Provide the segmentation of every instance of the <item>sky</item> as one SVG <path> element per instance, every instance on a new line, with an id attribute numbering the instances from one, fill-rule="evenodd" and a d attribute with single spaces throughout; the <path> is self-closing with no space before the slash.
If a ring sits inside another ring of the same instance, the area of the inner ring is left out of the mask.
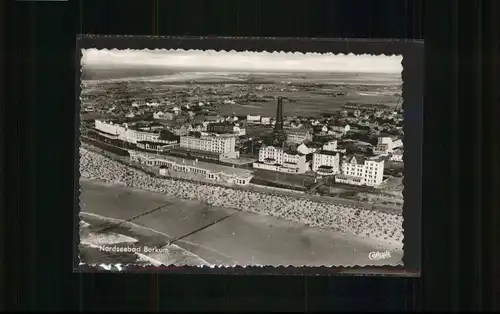
<path id="1" fill-rule="evenodd" d="M 361 73 L 402 73 L 402 55 L 389 56 L 381 55 L 343 55 L 311 53 L 285 53 L 218 51 L 208 50 L 204 51 L 200 50 L 126 50 L 84 49 L 81 62 L 84 68 L 150 67 L 190 71 L 210 71 L 233 72 L 241 71 L 256 72 L 321 72 L 326 73 L 330 72 Z"/>

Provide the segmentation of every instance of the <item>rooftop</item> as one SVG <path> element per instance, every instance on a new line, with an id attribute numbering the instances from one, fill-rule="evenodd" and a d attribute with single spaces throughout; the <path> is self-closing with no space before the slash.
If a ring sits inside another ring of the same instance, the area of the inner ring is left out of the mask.
<path id="1" fill-rule="evenodd" d="M 137 141 L 137 143 L 144 144 L 152 145 L 156 145 L 165 146 L 169 144 L 160 143 L 151 141 Z"/>
<path id="2" fill-rule="evenodd" d="M 317 152 L 318 154 L 325 155 L 335 156 L 339 154 L 339 152 L 333 151 L 323 150 L 319 150 L 321 151 Z"/>
<path id="3" fill-rule="evenodd" d="M 348 163 L 352 163 L 351 162 L 354 157 L 356 161 L 356 164 L 364 164 L 365 160 L 366 162 L 366 157 L 362 155 L 358 155 L 348 154 L 350 155 L 346 155 L 346 160 Z"/>
<path id="4" fill-rule="evenodd" d="M 323 147 L 324 144 L 315 142 L 311 142 L 303 144 L 305 145 L 309 148 L 319 148 Z"/>
<path id="5" fill-rule="evenodd" d="M 179 140 L 179 136 L 177 136 L 173 133 L 172 132 L 167 130 L 163 130 L 160 134 L 159 140 L 172 141 L 177 141 Z"/>
<path id="6" fill-rule="evenodd" d="M 209 123 L 209 126 L 234 126 L 234 122 L 224 121 L 226 122 L 215 122 Z"/>
<path id="7" fill-rule="evenodd" d="M 261 149 L 270 149 L 281 150 L 285 153 L 291 155 L 304 155 L 296 150 L 296 149 L 288 147 L 282 147 L 266 146 L 262 146 Z"/>
<path id="8" fill-rule="evenodd" d="M 322 169 L 326 170 L 330 170 L 334 168 L 332 166 L 320 165 L 322 166 L 318 167 L 319 169 L 324 170 Z"/>
<path id="9" fill-rule="evenodd" d="M 93 128 L 89 130 L 91 130 L 91 131 L 99 133 L 108 135 L 113 136 L 117 136 L 117 134 L 107 132 Z"/>
<path id="10" fill-rule="evenodd" d="M 176 152 L 191 152 L 204 155 L 215 156 L 220 156 L 220 154 L 219 153 L 202 150 L 188 148 L 182 147 L 176 146 L 178 147 L 173 147 L 169 150 L 175 153 Z"/>

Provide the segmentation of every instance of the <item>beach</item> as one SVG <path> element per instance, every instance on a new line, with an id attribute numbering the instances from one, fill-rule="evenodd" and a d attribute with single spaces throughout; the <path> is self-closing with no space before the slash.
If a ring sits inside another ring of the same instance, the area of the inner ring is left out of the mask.
<path id="1" fill-rule="evenodd" d="M 148 264 L 173 262 L 177 265 L 185 263 L 197 266 L 224 265 L 228 266 L 241 265 L 261 265 L 326 266 L 351 264 L 362 265 L 387 264 L 394 265 L 401 262 L 402 252 L 399 247 L 336 231 L 313 228 L 274 217 L 261 215 L 219 207 L 209 206 L 198 201 L 174 199 L 158 193 L 87 179 L 81 179 L 81 218 L 88 225 L 86 230 L 81 231 L 82 242 L 87 244 L 79 246 L 87 259 L 95 263 L 115 262 L 125 264 L 129 263 Z M 166 254 L 148 254 L 149 259 L 131 254 L 111 254 L 99 251 L 95 246 L 106 242 L 102 239 L 108 238 L 108 245 L 136 246 L 165 247 L 171 240 L 208 225 L 210 226 L 176 242 L 175 247 Z M 391 251 L 391 258 L 373 262 L 367 257 L 371 251 Z M 128 222 L 123 221 L 147 211 L 163 206 L 161 209 Z M 88 238 L 89 226 L 93 226 L 93 240 Z M 209 225 L 225 216 L 230 217 L 213 225 Z M 100 230 L 104 230 L 103 236 L 97 236 Z M 117 234 L 125 236 L 121 241 Z M 129 242 L 132 238 L 137 242 Z"/>

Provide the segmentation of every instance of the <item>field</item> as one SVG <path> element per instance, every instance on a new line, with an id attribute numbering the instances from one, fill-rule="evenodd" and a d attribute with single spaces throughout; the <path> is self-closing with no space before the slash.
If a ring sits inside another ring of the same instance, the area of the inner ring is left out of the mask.
<path id="1" fill-rule="evenodd" d="M 305 73 L 285 73 L 281 74 L 271 73 L 195 73 L 187 72 L 161 76 L 139 77 L 131 79 L 115 79 L 95 81 L 85 81 L 82 93 L 82 100 L 85 105 L 91 105 L 97 108 L 103 104 L 109 104 L 109 100 L 125 99 L 142 100 L 157 100 L 168 99 L 174 102 L 186 103 L 209 102 L 218 103 L 213 109 L 222 115 L 245 115 L 250 114 L 268 116 L 274 116 L 276 112 L 276 105 L 274 99 L 279 96 L 284 97 L 284 115 L 289 116 L 316 116 L 322 113 L 334 113 L 347 103 L 396 105 L 401 94 L 401 75 L 370 75 L 337 73 L 329 74 Z M 170 104 L 164 108 L 172 107 L 177 104 Z M 223 100 L 233 100 L 230 102 L 223 102 Z"/>
<path id="2" fill-rule="evenodd" d="M 291 186 L 299 188 L 304 188 L 309 186 L 314 183 L 314 177 L 304 174 L 292 174 L 281 173 L 273 171 L 258 169 L 254 169 L 253 173 L 254 175 L 254 182 L 257 184 L 262 184 L 265 182 L 272 182 L 280 184 L 287 186 Z"/>

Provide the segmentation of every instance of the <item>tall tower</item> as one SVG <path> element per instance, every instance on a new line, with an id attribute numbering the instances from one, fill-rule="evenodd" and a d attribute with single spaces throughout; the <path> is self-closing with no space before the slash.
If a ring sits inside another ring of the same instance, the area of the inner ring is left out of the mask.
<path id="1" fill-rule="evenodd" d="M 277 100 L 277 109 L 276 118 L 275 129 L 276 131 L 283 130 L 283 105 L 282 100 L 283 100 L 281 96 L 279 96 Z"/>
<path id="2" fill-rule="evenodd" d="M 286 136 L 285 132 L 283 128 L 283 104 L 282 102 L 283 100 L 281 96 L 277 98 L 277 109 L 276 120 L 274 128 L 273 137 L 273 146 L 278 147 L 283 147 L 286 141 Z"/>

